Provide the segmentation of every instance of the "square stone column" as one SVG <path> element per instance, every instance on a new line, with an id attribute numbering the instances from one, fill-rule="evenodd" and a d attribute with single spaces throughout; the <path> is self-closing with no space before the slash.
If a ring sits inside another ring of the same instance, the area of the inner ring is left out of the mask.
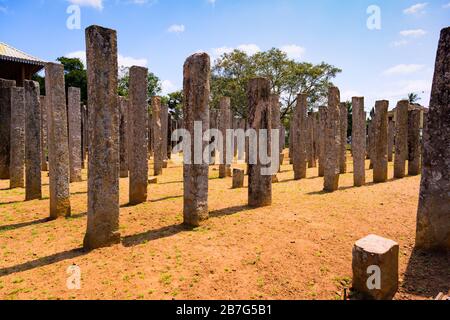
<path id="1" fill-rule="evenodd" d="M 40 96 L 40 109 L 41 119 L 40 124 L 41 122 L 41 170 L 44 171 L 48 171 L 47 155 L 48 151 L 48 139 L 47 118 L 48 113 L 47 111 L 47 107 L 46 100 L 45 96 Z"/>
<path id="2" fill-rule="evenodd" d="M 184 224 L 191 226 L 199 226 L 201 223 L 209 218 L 208 203 L 208 184 L 209 164 L 204 161 L 203 156 L 203 151 L 208 147 L 208 142 L 200 139 L 209 129 L 210 120 L 209 115 L 210 83 L 210 58 L 208 54 L 204 53 L 198 53 L 191 56 L 185 61 L 183 74 L 184 78 L 183 88 L 184 100 L 183 106 L 184 112 L 184 122 L 183 126 L 191 136 L 191 141 L 190 158 L 185 157 L 183 174 L 184 186 L 184 208 L 183 212 L 184 220 Z M 197 132 L 193 129 L 197 127 Z M 200 135 L 196 140 L 196 135 Z"/>
<path id="3" fill-rule="evenodd" d="M 419 204 L 417 221 L 416 246 L 420 249 L 442 249 L 450 252 L 450 149 L 449 145 L 450 135 L 450 105 L 449 101 L 450 93 L 450 26 L 441 31 L 440 39 L 437 53 L 431 97 L 430 106 L 424 131 L 423 144 L 423 162 L 422 177 L 420 189 Z"/>
<path id="4" fill-rule="evenodd" d="M 25 186 L 24 176 L 25 162 L 25 123 L 26 119 L 25 102 L 25 92 L 23 87 L 13 87 L 11 90 L 11 118 L 10 122 L 11 126 L 10 145 L 10 188 L 24 188 Z"/>
<path id="5" fill-rule="evenodd" d="M 319 135 L 318 133 L 319 145 L 318 160 L 319 166 L 318 164 L 319 177 L 324 177 L 325 163 L 325 126 L 327 114 L 327 108 L 326 106 L 322 106 L 320 107 L 319 108 Z"/>
<path id="6" fill-rule="evenodd" d="M 128 122 L 129 105 L 128 100 L 124 97 L 118 97 L 119 101 L 120 113 L 120 129 L 119 127 L 120 135 L 120 178 L 128 178 L 129 164 L 128 162 L 129 158 L 128 152 L 129 146 L 128 148 L 129 143 Z"/>
<path id="7" fill-rule="evenodd" d="M 120 242 L 119 223 L 119 130 L 119 121 L 120 113 L 117 96 L 118 75 L 117 34 L 115 30 L 108 29 L 97 26 L 90 26 L 86 31 L 88 90 L 89 163 L 88 168 L 88 210 L 87 229 L 84 241 L 84 247 L 89 250 L 112 245 Z"/>
<path id="8" fill-rule="evenodd" d="M 325 125 L 325 158 L 324 181 L 324 191 L 329 192 L 333 192 L 337 190 L 339 186 L 339 178 L 340 172 L 339 157 L 341 145 L 340 122 L 340 94 L 339 89 L 335 87 L 330 87 L 328 95 L 328 110 Z"/>
<path id="9" fill-rule="evenodd" d="M 388 120 L 388 161 L 391 162 L 393 161 L 393 157 L 395 138 L 395 123 L 391 117 Z"/>
<path id="10" fill-rule="evenodd" d="M 308 132 L 307 127 L 307 94 L 299 94 L 297 97 L 297 103 L 296 108 L 294 112 L 294 120 L 291 126 L 293 126 L 292 133 L 292 145 L 293 143 L 292 153 L 294 173 L 294 180 L 306 179 L 308 158 L 307 149 L 307 136 Z"/>
<path id="11" fill-rule="evenodd" d="M 10 149 L 11 127 L 11 96 L 12 92 L 11 88 L 16 86 L 16 81 L 10 80 L 0 79 L 0 179 L 10 179 Z"/>
<path id="12" fill-rule="evenodd" d="M 39 82 L 24 80 L 25 98 L 26 120 L 26 127 L 25 131 L 26 135 L 25 143 L 26 161 L 26 201 L 34 200 L 42 198 L 41 181 L 41 159 L 41 118 L 40 95 Z"/>
<path id="13" fill-rule="evenodd" d="M 69 148 L 70 178 L 70 182 L 82 182 L 82 149 L 81 126 L 81 93 L 79 88 L 69 87 L 68 90 L 68 113 L 69 135 Z"/>
<path id="14" fill-rule="evenodd" d="M 396 134 L 395 147 L 394 170 L 394 178 L 399 179 L 404 178 L 406 173 L 406 162 L 408 154 L 408 118 L 409 100 L 404 100 L 399 102 L 398 102 L 396 110 Z"/>
<path id="15" fill-rule="evenodd" d="M 148 68 L 134 66 L 130 68 L 130 91 L 129 95 L 130 103 L 131 146 L 131 150 L 129 166 L 130 175 L 129 194 L 130 204 L 136 205 L 147 201 L 148 175 L 148 108 L 147 97 L 148 75 Z"/>
<path id="16" fill-rule="evenodd" d="M 152 97 L 152 121 L 153 133 L 154 165 L 154 175 L 157 176 L 162 174 L 163 170 L 164 153 L 162 141 L 163 141 L 162 135 L 161 110 L 161 97 Z"/>
<path id="17" fill-rule="evenodd" d="M 261 137 L 260 132 L 265 129 L 267 133 L 267 145 L 266 149 L 269 155 L 271 151 L 271 133 L 272 127 L 271 123 L 272 117 L 271 113 L 272 109 L 270 105 L 270 81 L 264 78 L 255 78 L 250 80 L 247 88 L 249 124 L 249 129 L 255 130 L 257 137 L 257 147 L 255 151 L 249 148 L 250 152 L 254 152 L 257 154 L 250 154 L 250 160 L 252 157 L 256 159 L 256 163 L 249 162 L 249 176 L 248 205 L 251 207 L 259 207 L 270 206 L 272 203 L 272 175 L 267 175 L 263 173 L 263 169 L 267 169 L 270 165 L 263 165 L 260 158 Z"/>
<path id="18" fill-rule="evenodd" d="M 397 294 L 399 278 L 398 274 L 399 252 L 399 244 L 393 241 L 374 235 L 371 235 L 356 242 L 353 249 L 353 253 L 352 268 L 353 272 L 352 285 L 354 289 L 366 299 L 377 300 L 391 300 Z"/>
<path id="19" fill-rule="evenodd" d="M 220 120 L 218 124 L 220 132 L 222 133 L 223 139 L 223 156 L 222 154 L 223 164 L 219 164 L 219 178 L 223 179 L 224 178 L 231 177 L 231 162 L 227 164 L 227 130 L 231 129 L 231 101 L 229 97 L 222 97 L 220 100 L 219 113 L 220 111 Z"/>
<path id="20" fill-rule="evenodd" d="M 413 110 L 409 111 L 408 120 L 408 171 L 408 175 L 415 176 L 420 174 L 421 164 L 421 153 L 420 130 L 420 124 L 421 110 Z"/>
<path id="21" fill-rule="evenodd" d="M 163 160 L 168 160 L 168 145 L 169 127 L 169 123 L 168 125 L 169 119 L 169 110 L 167 105 L 163 104 L 162 106 L 161 104 L 161 124 L 162 136 L 161 134 L 162 140 Z"/>
<path id="22" fill-rule="evenodd" d="M 341 135 L 340 154 L 339 158 L 340 172 L 341 174 L 345 174 L 347 171 L 347 142 L 348 120 L 348 111 L 346 103 L 340 103 L 340 131 Z"/>
<path id="23" fill-rule="evenodd" d="M 379 183 L 386 182 L 388 178 L 388 112 L 388 108 L 389 102 L 384 100 L 385 101 L 377 101 L 375 108 L 375 116 L 373 129 L 374 131 L 374 149 L 373 170 L 374 182 Z"/>
<path id="24" fill-rule="evenodd" d="M 62 217 L 71 215 L 70 195 L 69 184 L 69 156 L 67 115 L 66 102 L 64 73 L 64 69 L 63 65 L 54 63 L 46 63 L 45 75 L 46 97 L 47 101 L 49 130 L 48 134 L 49 154 L 50 202 L 50 218 L 55 219 Z"/>
<path id="25" fill-rule="evenodd" d="M 364 97 L 353 97 L 352 100 L 352 151 L 353 155 L 354 175 L 354 186 L 358 187 L 362 186 L 366 183 L 365 170 L 366 146 L 366 113 L 364 110 Z"/>

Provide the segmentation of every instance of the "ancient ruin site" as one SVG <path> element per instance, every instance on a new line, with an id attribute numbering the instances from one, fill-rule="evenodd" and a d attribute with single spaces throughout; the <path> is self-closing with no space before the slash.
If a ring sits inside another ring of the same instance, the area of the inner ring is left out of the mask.
<path id="1" fill-rule="evenodd" d="M 380 1 L 379 5 L 347 0 L 340 12 L 309 1 L 231 1 L 216 0 L 162 1 L 62 1 L 42 2 L 0 0 L 0 300 L 252 300 L 450 300 L 450 26 L 450 5 L 443 1 L 425 3 Z M 37 31 L 19 27 L 32 11 L 48 12 L 49 21 L 41 21 Z M 266 23 L 243 24 L 239 17 L 247 13 L 252 2 L 253 14 Z M 395 12 L 400 18 L 393 23 L 388 12 Z M 314 15 L 315 23 L 303 18 Z M 324 33 L 316 24 L 327 25 Z M 327 19 L 342 22 L 338 27 Z"/>

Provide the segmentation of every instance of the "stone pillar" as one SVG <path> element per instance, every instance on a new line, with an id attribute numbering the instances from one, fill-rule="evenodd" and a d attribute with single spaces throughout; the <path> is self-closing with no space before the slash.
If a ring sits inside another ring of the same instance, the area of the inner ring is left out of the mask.
<path id="1" fill-rule="evenodd" d="M 45 71 L 46 101 L 48 109 L 48 119 L 49 129 L 48 133 L 49 155 L 50 199 L 50 219 L 56 219 L 59 217 L 71 215 L 70 195 L 69 184 L 69 155 L 68 138 L 67 115 L 65 91 L 64 70 L 63 65 L 54 63 L 47 63 Z"/>
<path id="2" fill-rule="evenodd" d="M 136 205 L 147 201 L 148 175 L 148 115 L 147 94 L 148 72 L 147 68 L 133 66 L 130 69 L 130 95 L 130 107 L 131 115 L 130 119 L 131 129 L 131 159 L 129 165 L 130 174 L 129 193 L 130 204 Z"/>
<path id="3" fill-rule="evenodd" d="M 244 188 L 244 180 L 245 174 L 244 170 L 240 169 L 235 169 L 233 170 L 233 174 L 232 189 Z"/>
<path id="4" fill-rule="evenodd" d="M 366 114 L 364 110 L 364 97 L 353 97 L 352 100 L 352 149 L 353 156 L 354 174 L 354 186 L 358 187 L 362 186 L 366 183 L 365 170 L 366 146 Z"/>
<path id="5" fill-rule="evenodd" d="M 406 169 L 406 162 L 408 150 L 408 116 L 409 100 L 403 100 L 398 103 L 396 111 L 396 135 L 395 148 L 394 171 L 394 178 L 399 179 L 404 178 Z"/>
<path id="6" fill-rule="evenodd" d="M 313 123 L 313 144 L 314 156 L 314 160 L 317 168 L 317 163 L 319 158 L 320 146 L 320 125 L 319 114 L 318 112 L 314 112 L 312 113 Z"/>
<path id="7" fill-rule="evenodd" d="M 222 134 L 223 138 L 223 163 L 219 167 L 219 178 L 231 177 L 231 163 L 227 163 L 227 130 L 231 129 L 231 101 L 229 97 L 222 97 L 220 101 L 220 114 L 219 129 Z"/>
<path id="8" fill-rule="evenodd" d="M 339 159 L 340 173 L 343 174 L 347 173 L 347 142 L 348 120 L 348 111 L 346 103 L 341 103 L 340 106 L 340 131 L 341 135 L 340 154 Z"/>
<path id="9" fill-rule="evenodd" d="M 391 300 L 397 294 L 399 278 L 398 272 L 399 258 L 399 244 L 393 241 L 374 235 L 369 235 L 368 237 L 358 240 L 353 247 L 352 272 L 353 270 L 352 285 L 353 289 L 361 295 L 361 298 L 373 300 Z M 381 271 L 380 288 L 370 288 L 367 283 L 373 283 L 370 278 L 374 271 L 373 267 L 377 267 L 380 273 Z"/>
<path id="10" fill-rule="evenodd" d="M 16 86 L 16 82 L 12 80 L 8 80 L 0 79 L 0 179 L 10 179 L 10 174 L 9 170 L 10 166 L 10 149 L 11 127 L 11 88 Z"/>
<path id="11" fill-rule="evenodd" d="M 314 146 L 314 117 L 313 113 L 308 113 L 307 119 L 306 122 L 306 133 L 307 153 L 307 157 L 308 167 L 310 168 L 314 168 L 317 166 L 316 162 Z"/>
<path id="12" fill-rule="evenodd" d="M 167 105 L 163 104 L 162 106 L 161 104 L 161 132 L 162 132 L 161 136 L 162 140 L 162 144 L 163 160 L 168 160 L 168 128 L 169 114 L 169 110 Z"/>
<path id="13" fill-rule="evenodd" d="M 373 164 L 375 156 L 375 127 L 374 129 L 375 123 L 374 125 L 375 119 L 375 115 L 373 110 L 371 122 L 369 122 L 368 129 L 368 156 L 370 160 L 370 164 L 369 169 L 373 169 L 374 164 Z"/>
<path id="14" fill-rule="evenodd" d="M 25 131 L 26 135 L 25 143 L 26 161 L 26 201 L 34 200 L 42 198 L 41 181 L 41 159 L 41 118 L 40 95 L 40 91 L 39 82 L 24 80 L 25 98 L 26 120 L 26 127 Z"/>
<path id="15" fill-rule="evenodd" d="M 297 97 L 297 103 L 294 115 L 293 129 L 292 132 L 293 137 L 292 138 L 293 148 L 292 152 L 293 156 L 294 178 L 296 180 L 298 180 L 306 178 L 307 170 L 307 94 L 299 94 Z"/>
<path id="16" fill-rule="evenodd" d="M 393 161 L 394 144 L 395 140 L 395 123 L 391 117 L 388 120 L 388 161 L 391 162 Z"/>
<path id="17" fill-rule="evenodd" d="M 41 122 L 40 120 L 41 126 L 41 160 L 41 170 L 44 171 L 48 171 L 47 157 L 48 149 L 48 142 L 47 144 L 48 139 L 47 120 L 47 113 L 48 115 L 47 109 L 46 100 L 45 96 L 40 96 L 40 106 Z"/>
<path id="18" fill-rule="evenodd" d="M 427 117 L 426 127 L 424 131 L 424 141 L 422 178 L 421 182 L 417 223 L 416 246 L 422 249 L 442 249 L 450 251 L 450 152 L 449 144 L 450 130 L 450 105 L 449 101 L 450 93 L 450 26 L 441 31 L 440 39 L 437 54 L 429 111 Z"/>
<path id="19" fill-rule="evenodd" d="M 324 177 L 325 163 L 325 126 L 327 114 L 327 108 L 326 106 L 323 106 L 319 107 L 319 149 L 318 160 L 319 164 L 318 169 L 319 173 L 319 177 Z"/>
<path id="20" fill-rule="evenodd" d="M 253 150 L 258 154 L 252 156 L 258 161 L 254 164 L 249 163 L 249 178 L 248 203 L 250 207 L 257 207 L 270 206 L 272 203 L 272 176 L 263 174 L 262 170 L 269 167 L 262 164 L 259 156 L 260 144 L 260 130 L 267 130 L 267 149 L 270 155 L 271 145 L 271 131 L 272 109 L 270 105 L 270 81 L 264 78 L 256 78 L 250 80 L 247 90 L 248 102 L 249 129 L 256 130 L 258 145 L 257 150 Z"/>
<path id="21" fill-rule="evenodd" d="M 120 243 L 119 222 L 119 170 L 120 166 L 119 155 L 119 109 L 117 95 L 118 76 L 117 43 L 117 35 L 116 31 L 96 26 L 92 26 L 86 29 L 86 38 L 88 85 L 89 156 L 88 175 L 88 209 L 87 230 L 84 240 L 84 248 L 89 249 L 94 249 Z"/>
<path id="22" fill-rule="evenodd" d="M 162 136 L 161 110 L 161 97 L 152 97 L 152 117 L 153 125 L 152 123 L 153 131 L 153 135 L 154 143 L 153 141 L 154 157 L 154 176 L 161 175 L 163 170 L 164 152 L 162 144 L 163 139 Z"/>
<path id="23" fill-rule="evenodd" d="M 387 153 L 388 147 L 388 111 L 389 101 L 377 101 L 375 108 L 374 135 L 375 140 L 374 143 L 373 178 L 375 183 L 379 183 L 386 182 L 388 178 L 388 157 Z"/>
<path id="24" fill-rule="evenodd" d="M 82 162 L 83 170 L 86 166 L 86 164 L 85 164 L 87 156 L 89 140 L 88 137 L 88 111 L 86 105 L 83 105 L 81 110 L 82 110 L 82 137 L 83 143 L 82 158 Z"/>
<path id="25" fill-rule="evenodd" d="M 339 186 L 339 176 L 340 172 L 339 159 L 341 139 L 340 128 L 340 94 L 339 89 L 335 87 L 330 87 L 328 95 L 328 110 L 325 125 L 325 157 L 324 180 L 324 191 L 329 192 L 333 192 L 337 190 Z"/>
<path id="26" fill-rule="evenodd" d="M 183 87 L 184 101 L 183 105 L 184 113 L 184 123 L 183 127 L 191 134 L 191 140 L 194 140 L 194 122 L 196 121 L 200 124 L 197 135 L 202 135 L 209 130 L 209 125 L 210 121 L 209 116 L 210 80 L 210 57 L 205 53 L 198 53 L 189 57 L 184 64 L 184 82 Z M 198 226 L 209 217 L 208 206 L 208 183 L 209 165 L 203 161 L 203 151 L 208 145 L 208 141 L 203 141 L 200 143 L 191 143 L 191 155 L 190 159 L 185 159 L 183 176 L 184 180 L 184 224 L 191 226 Z"/>
<path id="27" fill-rule="evenodd" d="M 421 110 L 414 110 L 410 111 L 409 110 L 408 123 L 408 175 L 415 176 L 420 174 L 421 162 L 421 153 L 420 130 L 420 124 Z"/>
<path id="28" fill-rule="evenodd" d="M 11 127 L 10 142 L 10 188 L 24 188 L 25 186 L 24 176 L 25 162 L 25 123 L 26 119 L 25 102 L 25 95 L 24 88 L 20 87 L 13 87 L 11 90 L 11 116 L 10 123 Z"/>
<path id="29" fill-rule="evenodd" d="M 68 87 L 68 108 L 69 140 L 69 152 L 70 174 L 70 182 L 78 182 L 82 181 L 81 154 L 82 150 L 81 141 L 81 105 L 80 101 L 81 97 L 80 88 Z"/>
<path id="30" fill-rule="evenodd" d="M 120 178 L 127 178 L 128 176 L 129 165 L 128 160 L 128 146 L 129 142 L 128 123 L 128 111 L 129 107 L 128 100 L 124 97 L 118 97 L 119 101 L 120 115 L 119 136 L 120 146 L 119 150 L 120 154 Z"/>

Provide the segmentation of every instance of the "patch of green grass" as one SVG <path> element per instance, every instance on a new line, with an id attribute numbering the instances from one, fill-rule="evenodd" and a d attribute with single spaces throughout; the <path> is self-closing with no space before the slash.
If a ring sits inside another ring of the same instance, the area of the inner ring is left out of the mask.
<path id="1" fill-rule="evenodd" d="M 161 274 L 160 278 L 160 282 L 165 285 L 170 285 L 172 282 L 172 275 L 170 273 L 166 272 L 165 272 Z"/>

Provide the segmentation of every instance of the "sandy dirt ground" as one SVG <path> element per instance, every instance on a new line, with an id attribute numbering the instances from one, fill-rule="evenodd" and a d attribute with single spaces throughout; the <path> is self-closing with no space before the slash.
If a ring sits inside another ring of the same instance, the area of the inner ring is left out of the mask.
<path id="1" fill-rule="evenodd" d="M 353 178 L 351 172 L 341 176 L 339 191 L 329 194 L 322 193 L 323 179 L 317 177 L 317 169 L 308 169 L 308 179 L 294 182 L 292 167 L 286 161 L 279 176 L 280 182 L 273 186 L 273 206 L 260 209 L 247 208 L 247 189 L 231 190 L 231 178 L 219 180 L 217 167 L 211 167 L 209 194 L 210 220 L 202 227 L 190 230 L 182 226 L 182 167 L 171 163 L 159 180 L 157 185 L 150 185 L 148 202 L 134 207 L 128 206 L 128 179 L 121 179 L 120 201 L 121 205 L 120 228 L 123 244 L 86 253 L 81 248 L 86 226 L 87 196 L 87 182 L 71 184 L 72 218 L 49 221 L 48 176 L 43 172 L 44 200 L 24 202 L 24 189 L 8 190 L 9 181 L 0 181 L 0 299 L 292 299 L 342 299 L 344 289 L 351 286 L 351 270 L 352 248 L 355 241 L 370 234 L 375 234 L 395 240 L 400 244 L 400 290 L 395 299 L 429 299 L 450 289 L 450 255 L 443 253 L 426 253 L 413 251 L 420 177 L 410 177 L 381 184 L 373 185 L 371 171 L 367 170 L 368 184 L 361 188 L 352 188 Z M 74 264 L 79 265 L 82 275 L 80 290 L 68 290 L 66 283 L 68 278 L 67 269 Z M 393 177 L 393 168 L 390 162 L 389 177 Z"/>

